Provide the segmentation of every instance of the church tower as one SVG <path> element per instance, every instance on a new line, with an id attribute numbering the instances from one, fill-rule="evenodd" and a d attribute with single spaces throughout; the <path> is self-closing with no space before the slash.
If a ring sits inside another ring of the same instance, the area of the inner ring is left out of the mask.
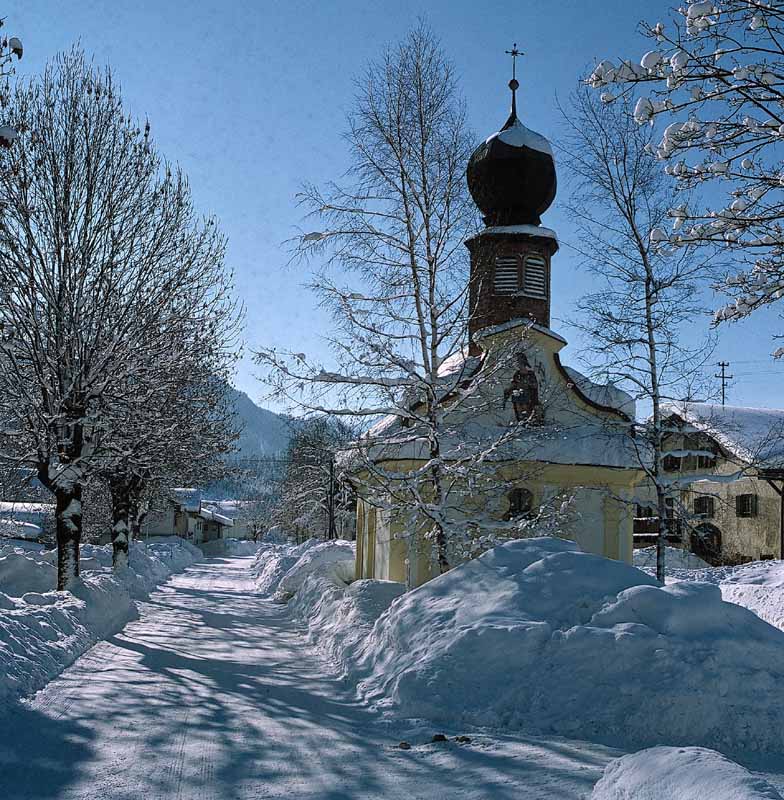
<path id="1" fill-rule="evenodd" d="M 474 336 L 480 330 L 517 320 L 529 320 L 546 328 L 550 325 L 551 259 L 558 248 L 555 232 L 541 226 L 541 215 L 554 201 L 557 183 L 552 149 L 546 138 L 524 126 L 517 117 L 516 92 L 519 84 L 514 75 L 509 84 L 512 94 L 511 114 L 501 130 L 487 138 L 473 153 L 467 167 L 467 179 L 470 192 L 483 217 L 486 228 L 466 242 L 471 258 L 469 297 L 470 306 L 469 337 L 474 350 Z M 511 52 L 513 64 L 520 53 L 515 46 Z"/>

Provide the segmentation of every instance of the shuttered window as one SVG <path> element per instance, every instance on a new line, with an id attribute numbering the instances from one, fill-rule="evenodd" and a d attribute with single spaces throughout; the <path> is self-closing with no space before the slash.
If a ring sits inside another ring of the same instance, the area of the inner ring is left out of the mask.
<path id="1" fill-rule="evenodd" d="M 518 258 L 513 256 L 511 257 L 497 257 L 495 263 L 494 288 L 494 293 L 498 295 L 509 294 L 515 294 L 518 290 Z"/>
<path id="2" fill-rule="evenodd" d="M 758 499 L 756 494 L 742 494 L 736 496 L 736 517 L 756 517 L 758 513 Z"/>
<path id="3" fill-rule="evenodd" d="M 709 496 L 699 496 L 694 499 L 694 514 L 706 518 L 713 518 L 715 514 L 714 502 L 714 498 Z"/>
<path id="4" fill-rule="evenodd" d="M 525 260 L 523 280 L 523 290 L 524 294 L 534 297 L 546 298 L 547 294 L 547 281 L 546 262 L 543 257 L 536 255 L 528 255 Z"/>

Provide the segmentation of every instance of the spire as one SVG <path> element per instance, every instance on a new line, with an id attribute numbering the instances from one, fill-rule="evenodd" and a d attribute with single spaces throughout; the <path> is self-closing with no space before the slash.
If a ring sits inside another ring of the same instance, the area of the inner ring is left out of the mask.
<path id="1" fill-rule="evenodd" d="M 516 58 L 525 54 L 517 49 L 517 45 L 515 42 L 512 49 L 504 52 L 512 57 L 513 67 L 513 75 L 508 85 L 512 93 L 511 112 L 509 117 L 502 130 L 509 128 L 517 121 L 516 102 L 516 92 L 519 87 L 519 83 L 516 78 Z"/>

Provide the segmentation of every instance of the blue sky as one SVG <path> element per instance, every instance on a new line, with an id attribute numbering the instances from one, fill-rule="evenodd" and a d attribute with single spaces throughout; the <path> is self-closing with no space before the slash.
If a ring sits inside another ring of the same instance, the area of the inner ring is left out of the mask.
<path id="1" fill-rule="evenodd" d="M 19 67 L 20 76 L 39 71 L 47 59 L 77 40 L 100 63 L 110 63 L 123 87 L 127 107 L 136 115 L 149 117 L 159 149 L 188 172 L 199 208 L 217 215 L 229 237 L 228 262 L 237 274 L 238 293 L 247 307 L 247 345 L 287 346 L 310 353 L 319 353 L 328 320 L 301 286 L 306 277 L 302 271 L 288 267 L 284 241 L 295 233 L 302 218 L 294 197 L 302 181 L 322 182 L 339 177 L 347 165 L 341 132 L 353 97 L 353 76 L 389 42 L 399 39 L 424 14 L 456 65 L 468 105 L 470 125 L 482 137 L 498 129 L 508 114 L 509 58 L 503 54 L 515 40 L 526 53 L 520 68 L 520 116 L 527 125 L 556 140 L 559 124 L 555 96 L 566 97 L 585 68 L 597 58 L 640 55 L 643 45 L 635 30 L 640 19 L 661 19 L 671 3 L 643 0 L 521 0 L 486 3 L 434 0 L 428 2 L 359 0 L 325 2 L 245 0 L 138 0 L 131 2 L 88 0 L 72 3 L 37 0 L 5 0 L 6 31 L 24 38 L 25 56 Z M 783 407 L 784 367 L 770 361 L 772 332 L 784 329 L 776 314 L 768 311 L 722 332 L 716 357 L 729 361 L 736 379 L 729 392 L 729 403 Z M 563 246 L 553 265 L 553 327 L 574 342 L 562 355 L 567 363 L 577 363 L 579 342 L 568 326 L 577 298 L 591 288 L 591 281 L 567 246 L 574 233 L 556 201 L 542 222 L 558 231 Z M 263 393 L 246 358 L 235 382 L 255 400 Z"/>

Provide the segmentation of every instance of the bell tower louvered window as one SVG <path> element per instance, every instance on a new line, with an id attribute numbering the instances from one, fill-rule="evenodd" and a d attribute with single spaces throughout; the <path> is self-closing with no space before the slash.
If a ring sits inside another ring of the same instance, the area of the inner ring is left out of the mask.
<path id="1" fill-rule="evenodd" d="M 497 295 L 508 295 L 517 293 L 519 288 L 518 277 L 518 259 L 515 255 L 510 257 L 500 256 L 495 259 L 494 284 L 494 293 Z"/>
<path id="2" fill-rule="evenodd" d="M 545 259 L 539 255 L 528 255 L 525 259 L 523 278 L 523 293 L 529 296 L 541 298 L 547 298 L 547 267 Z"/>

